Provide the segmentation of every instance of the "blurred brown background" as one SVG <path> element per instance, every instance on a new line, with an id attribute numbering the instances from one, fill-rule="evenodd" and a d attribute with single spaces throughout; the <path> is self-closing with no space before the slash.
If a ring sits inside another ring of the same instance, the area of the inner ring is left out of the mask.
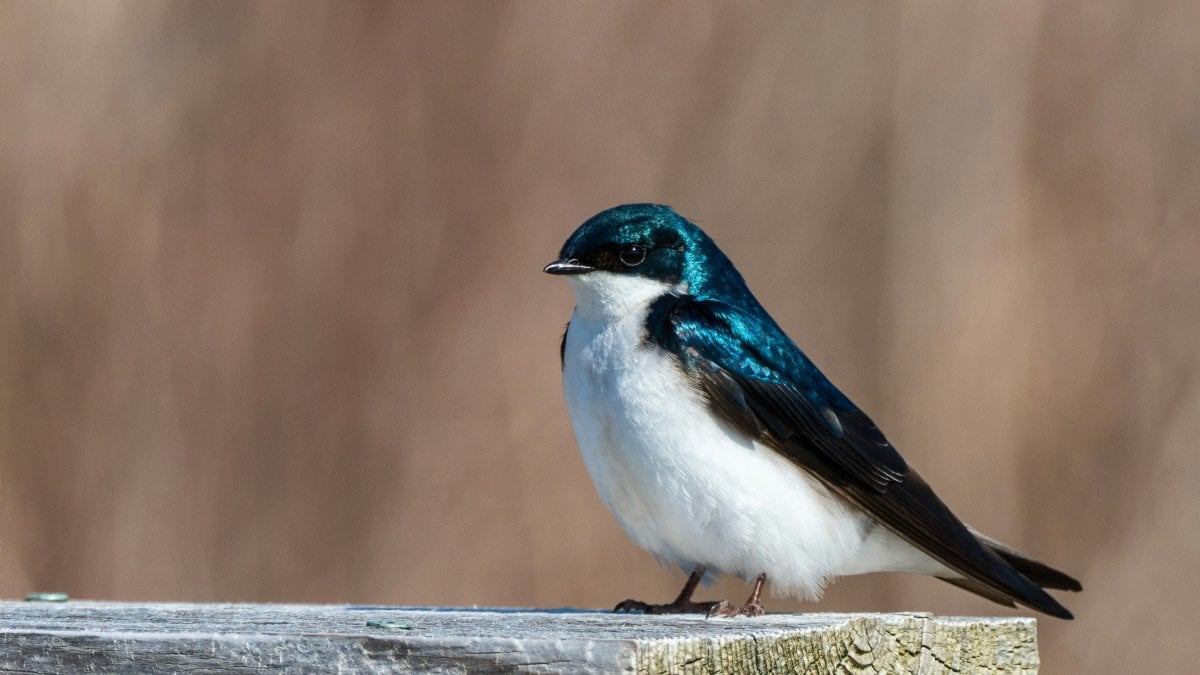
<path id="1" fill-rule="evenodd" d="M 1062 598 L 1080 619 L 1040 622 L 1047 672 L 1171 672 L 1195 667 L 1186 644 L 1200 590 L 1189 578 L 1200 562 L 1200 355 L 1200 5 L 1194 2 L 1080 3 L 409 3 L 3 2 L 0 15 L 0 597 L 50 589 L 90 598 L 608 607 L 625 596 L 670 599 L 680 582 L 629 542 L 598 502 L 573 442 L 559 388 L 558 341 L 572 304 L 566 284 L 539 271 L 579 222 L 614 203 L 649 200 L 672 204 L 715 236 L 783 326 L 880 425 L 964 519 L 1081 577 L 1086 592 Z M 1012 613 L 931 579 L 890 576 L 845 579 L 810 609 Z M 740 599 L 746 587 L 727 580 L 710 593 Z"/>

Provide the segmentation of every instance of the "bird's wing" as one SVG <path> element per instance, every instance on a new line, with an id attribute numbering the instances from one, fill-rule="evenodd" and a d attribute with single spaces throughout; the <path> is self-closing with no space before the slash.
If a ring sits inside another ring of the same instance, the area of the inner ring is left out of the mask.
<path id="1" fill-rule="evenodd" d="M 570 327 L 570 322 L 569 320 L 564 328 L 562 336 L 560 340 L 560 369 L 565 367 L 565 353 L 567 337 Z"/>
<path id="2" fill-rule="evenodd" d="M 745 313 L 725 303 L 669 294 L 655 303 L 647 320 L 647 338 L 679 357 L 685 369 L 708 398 L 712 409 L 738 428 L 758 438 L 805 469 L 907 541 L 971 581 L 1022 604 L 1058 617 L 1071 618 L 1068 610 L 979 541 L 909 466 L 867 415 L 860 410 L 819 371 L 764 312 Z"/>

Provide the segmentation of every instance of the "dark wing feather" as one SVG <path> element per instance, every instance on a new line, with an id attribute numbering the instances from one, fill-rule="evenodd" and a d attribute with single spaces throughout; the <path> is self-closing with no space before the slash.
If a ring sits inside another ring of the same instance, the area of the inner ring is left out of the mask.
<path id="1" fill-rule="evenodd" d="M 982 543 L 1012 565 L 1025 576 L 1040 586 L 1046 588 L 1078 592 L 1082 590 L 1081 583 L 1072 577 L 1039 561 L 1033 559 L 1021 552 L 1005 544 L 980 533 L 967 526 L 972 534 Z"/>
<path id="2" fill-rule="evenodd" d="M 565 352 L 567 337 L 570 327 L 570 323 L 569 320 L 564 329 L 560 342 L 560 370 L 565 364 Z"/>
<path id="3" fill-rule="evenodd" d="M 726 304 L 671 295 L 656 301 L 647 320 L 648 339 L 677 355 L 715 410 L 736 427 L 757 437 L 810 472 L 900 536 L 969 580 L 961 585 L 991 598 L 1007 598 L 1054 616 L 1071 619 L 1071 613 L 990 547 L 982 544 L 905 462 L 868 416 L 840 393 L 764 313 L 759 316 L 740 312 Z"/>

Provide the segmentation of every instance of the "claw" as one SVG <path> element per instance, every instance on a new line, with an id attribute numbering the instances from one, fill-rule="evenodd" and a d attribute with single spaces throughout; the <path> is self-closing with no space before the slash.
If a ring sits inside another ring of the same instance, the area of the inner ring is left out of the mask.
<path id="1" fill-rule="evenodd" d="M 741 607 L 735 607 L 726 601 L 721 601 L 712 607 L 706 618 L 755 617 L 764 615 L 765 611 L 761 604 L 757 602 L 748 603 Z"/>
<path id="2" fill-rule="evenodd" d="M 713 606 L 707 616 L 708 618 L 725 617 L 757 617 L 766 613 L 759 601 L 759 598 L 766 579 L 766 574 L 762 573 L 757 577 L 751 594 L 746 603 L 741 608 L 735 608 L 726 601 L 722 601 Z"/>
<path id="3" fill-rule="evenodd" d="M 689 601 L 666 604 L 649 604 L 638 600 L 627 599 L 616 605 L 613 613 L 621 613 L 640 612 L 644 614 L 672 614 L 693 613 L 704 614 L 710 612 L 719 602 L 697 602 Z"/>
<path id="4" fill-rule="evenodd" d="M 615 606 L 613 610 L 614 613 L 626 613 L 639 611 L 645 613 L 649 613 L 652 606 L 640 601 L 630 599 L 626 599 Z"/>

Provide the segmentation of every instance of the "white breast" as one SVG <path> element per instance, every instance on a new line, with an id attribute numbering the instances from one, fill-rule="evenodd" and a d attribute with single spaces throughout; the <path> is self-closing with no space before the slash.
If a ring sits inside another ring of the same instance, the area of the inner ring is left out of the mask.
<path id="1" fill-rule="evenodd" d="M 570 278 L 577 302 L 566 339 L 563 373 L 565 397 L 582 455 L 603 501 L 632 539 L 664 562 L 678 565 L 686 572 L 701 564 L 714 573 L 729 573 L 748 579 L 766 571 L 774 593 L 815 599 L 828 578 L 842 574 L 895 570 L 918 571 L 932 561 L 833 495 L 824 486 L 778 453 L 753 441 L 712 416 L 673 358 L 645 340 L 644 323 L 650 302 L 672 289 L 660 282 L 602 271 Z"/>

